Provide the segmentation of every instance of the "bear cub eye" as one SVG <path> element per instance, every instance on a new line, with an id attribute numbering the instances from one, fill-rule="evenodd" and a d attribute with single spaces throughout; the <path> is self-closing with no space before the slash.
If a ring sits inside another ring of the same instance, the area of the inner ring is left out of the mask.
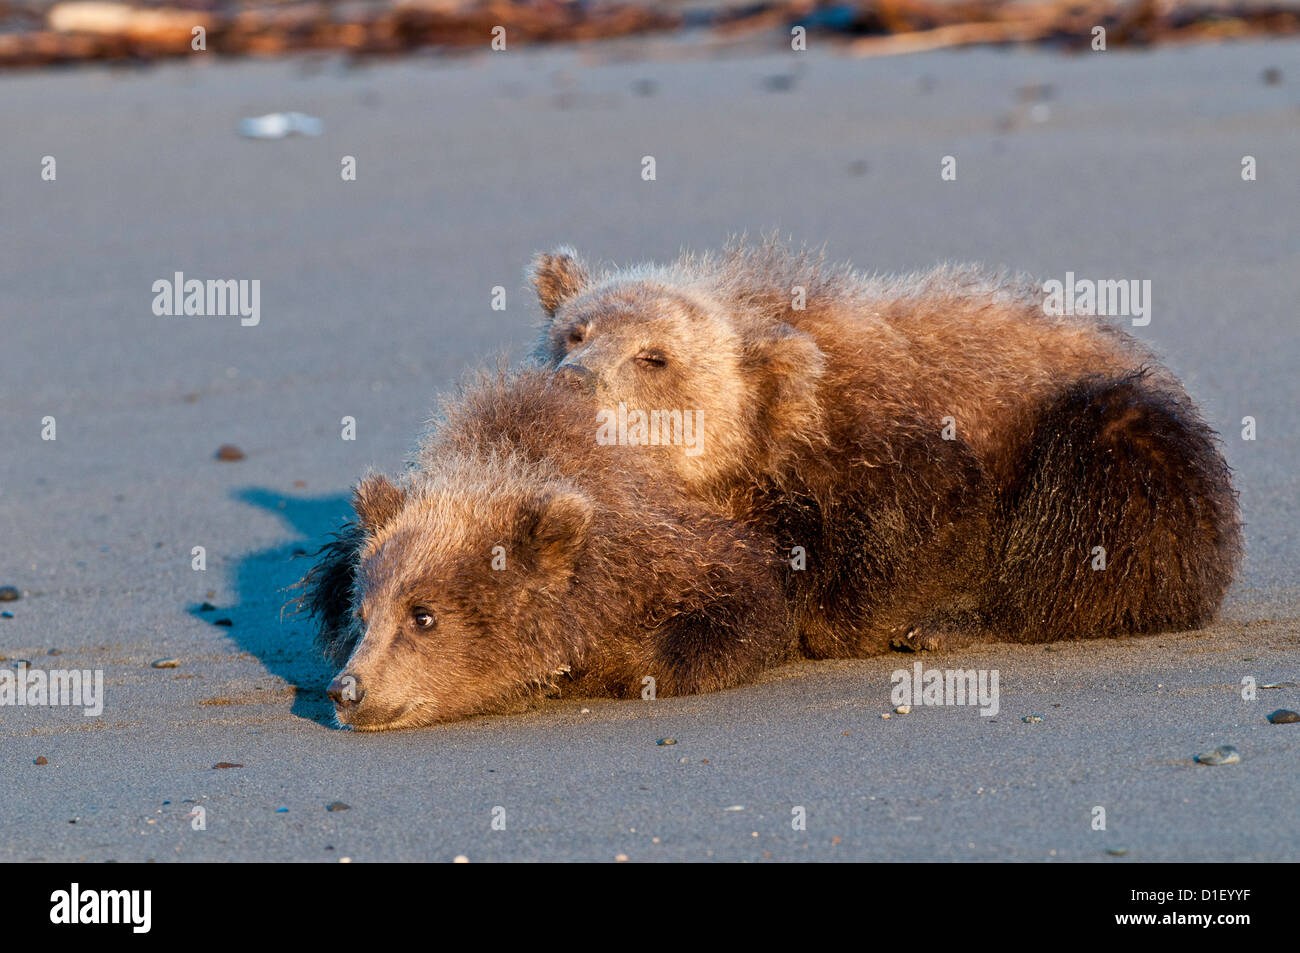
<path id="1" fill-rule="evenodd" d="M 436 620 L 432 611 L 422 606 L 416 606 L 411 611 L 411 618 L 416 627 L 423 629 L 430 629 L 434 628 Z"/>
<path id="2" fill-rule="evenodd" d="M 567 342 L 572 345 L 576 345 L 582 343 L 585 339 L 585 330 L 581 327 L 574 327 L 570 329 L 567 338 Z"/>
<path id="3" fill-rule="evenodd" d="M 643 350 L 634 358 L 638 365 L 648 368 L 662 368 L 666 366 L 667 360 L 665 356 L 660 352 L 652 350 Z"/>

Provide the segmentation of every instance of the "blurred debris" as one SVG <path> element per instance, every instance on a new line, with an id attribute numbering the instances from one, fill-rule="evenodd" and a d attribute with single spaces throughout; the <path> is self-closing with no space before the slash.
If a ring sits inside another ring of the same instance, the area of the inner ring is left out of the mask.
<path id="1" fill-rule="evenodd" d="M 239 125 L 239 134 L 247 138 L 271 140 L 284 138 L 291 135 L 319 136 L 323 131 L 323 124 L 320 119 L 297 112 L 273 113 L 258 117 L 242 119 Z"/>
<path id="2" fill-rule="evenodd" d="M 1300 32 L 1300 0 L 865 0 L 838 3 L 831 0 L 678 0 L 668 3 L 640 0 L 142 0 L 136 3 L 43 0 L 0 0 L 0 66 L 34 66 L 82 60 L 111 59 L 138 62 L 187 55 L 275 55 L 293 51 L 339 50 L 360 58 L 424 48 L 489 50 L 494 26 L 505 26 L 507 50 L 553 42 L 568 43 L 689 28 L 712 29 L 722 37 L 769 32 L 787 46 L 793 27 L 804 27 L 808 37 L 837 40 L 856 56 L 890 55 L 959 46 L 1031 43 L 1084 51 L 1093 47 L 1096 27 L 1104 27 L 1106 49 Z"/>

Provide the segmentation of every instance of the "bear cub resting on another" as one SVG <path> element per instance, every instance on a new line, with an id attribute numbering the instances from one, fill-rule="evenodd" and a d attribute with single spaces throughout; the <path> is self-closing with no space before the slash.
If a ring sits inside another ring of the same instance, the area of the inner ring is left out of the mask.
<path id="1" fill-rule="evenodd" d="M 514 706 L 563 686 L 588 694 L 636 695 L 650 677 L 658 694 L 684 694 L 740 685 L 786 659 L 864 656 L 893 649 L 942 649 L 985 640 L 1040 642 L 1190 629 L 1212 619 L 1233 576 L 1241 549 L 1236 497 L 1217 442 L 1179 382 L 1130 336 L 1094 318 L 1048 316 L 1032 288 L 959 269 L 893 279 L 866 278 L 774 242 L 673 263 L 593 274 L 569 248 L 535 258 L 531 276 L 547 318 L 537 352 L 544 368 L 480 381 L 448 404 L 401 482 L 370 476 L 355 490 L 355 517 L 303 581 L 302 605 L 319 619 L 322 644 L 342 670 L 329 689 L 341 723 L 362 729 L 409 727 Z M 669 422 L 647 438 L 645 419 Z"/>
<path id="2" fill-rule="evenodd" d="M 669 446 L 661 464 L 694 495 L 738 519 L 758 521 L 785 549 L 806 555 L 807 571 L 791 573 L 791 599 L 806 656 L 864 655 L 897 647 L 935 649 L 992 639 L 1038 642 L 1196 628 L 1213 617 L 1231 581 L 1241 551 L 1236 496 L 1217 441 L 1179 382 L 1136 339 L 1094 317 L 1051 317 L 1035 287 L 966 269 L 945 269 L 899 278 L 869 278 L 770 239 L 755 248 L 739 243 L 723 253 L 594 274 L 569 247 L 535 258 L 530 272 L 545 316 L 538 357 L 625 417 L 637 410 L 690 409 L 703 423 L 695 453 Z"/>

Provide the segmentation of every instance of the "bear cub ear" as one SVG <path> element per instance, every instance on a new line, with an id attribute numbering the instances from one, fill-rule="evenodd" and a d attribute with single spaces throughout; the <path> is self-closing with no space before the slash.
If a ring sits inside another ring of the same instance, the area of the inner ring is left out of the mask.
<path id="1" fill-rule="evenodd" d="M 354 489 L 352 504 L 360 525 L 365 532 L 372 535 L 397 516 L 406 501 L 404 491 L 380 473 L 365 477 Z"/>
<path id="2" fill-rule="evenodd" d="M 765 383 L 763 403 L 769 425 L 772 429 L 771 438 L 778 442 L 804 434 L 821 426 L 820 385 L 826 371 L 827 361 L 825 354 L 810 335 L 785 323 L 764 324 L 744 332 L 744 362 L 749 372 Z"/>
<path id="3" fill-rule="evenodd" d="M 547 316 L 553 318 L 556 311 L 562 303 L 580 293 L 590 280 L 588 269 L 578 256 L 576 251 L 568 246 L 561 246 L 550 252 L 535 255 L 527 271 L 527 277 L 534 288 L 540 303 Z"/>
<path id="4" fill-rule="evenodd" d="M 544 567 L 558 569 L 571 568 L 586 544 L 594 513 L 592 502 L 583 493 L 567 490 L 542 491 L 521 504 L 518 522 L 520 543 L 535 554 Z"/>
<path id="5" fill-rule="evenodd" d="M 785 388 L 801 389 L 806 386 L 815 386 L 826 371 L 826 357 L 811 335 L 782 322 L 765 323 L 742 331 L 745 363 L 751 371 L 764 373 L 768 379 Z"/>

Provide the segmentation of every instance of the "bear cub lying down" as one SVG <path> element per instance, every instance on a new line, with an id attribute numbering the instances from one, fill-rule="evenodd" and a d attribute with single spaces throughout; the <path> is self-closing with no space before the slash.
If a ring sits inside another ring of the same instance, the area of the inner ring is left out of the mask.
<path id="1" fill-rule="evenodd" d="M 497 710 L 566 686 L 586 694 L 635 695 L 653 678 L 657 694 L 683 694 L 739 685 L 790 657 L 854 657 L 896 649 L 933 650 L 998 639 L 1032 643 L 1196 628 L 1213 617 L 1233 576 L 1241 549 L 1236 497 L 1216 440 L 1179 382 L 1129 335 L 1092 317 L 1049 317 L 1033 288 L 958 269 L 893 279 L 866 278 L 775 242 L 596 275 L 568 248 L 535 258 L 530 274 L 546 317 L 538 347 L 539 367 L 513 377 L 483 378 L 445 408 L 401 481 L 369 476 L 354 492 L 355 516 L 303 581 L 302 605 L 318 617 L 322 644 L 341 670 L 329 689 L 340 723 L 363 729 L 408 727 Z M 639 413 L 695 423 L 692 439 L 668 428 L 647 447 L 625 423 Z M 617 441 L 597 423 L 618 419 Z"/>
<path id="2" fill-rule="evenodd" d="M 1049 316 L 1038 288 L 965 268 L 896 278 L 870 278 L 771 240 L 672 263 L 593 273 L 570 248 L 536 257 L 530 272 L 546 317 L 536 352 L 556 373 L 590 389 L 604 408 L 692 408 L 704 422 L 701 453 L 663 447 L 661 466 L 693 494 L 739 519 L 757 521 L 787 549 L 805 552 L 808 571 L 792 573 L 790 598 L 805 655 L 820 657 L 870 654 L 891 648 L 936 649 L 991 639 L 1037 642 L 1189 629 L 1211 620 L 1231 581 L 1241 550 L 1236 496 L 1216 438 L 1181 385 L 1138 340 L 1095 317 Z"/>
<path id="3" fill-rule="evenodd" d="M 633 448 L 599 446 L 593 438 L 595 407 L 590 397 L 538 370 L 512 378 L 483 379 L 446 405 L 444 418 L 420 447 L 417 464 L 399 484 L 377 475 L 362 480 L 354 494 L 355 521 L 327 548 L 305 581 L 304 605 L 318 617 L 325 652 L 342 670 L 329 689 L 340 723 L 364 730 L 409 727 L 485 712 L 508 710 L 524 699 L 561 687 L 587 695 L 632 696 L 653 682 L 656 694 L 671 695 L 711 691 L 751 681 L 765 667 L 791 657 L 794 647 L 783 599 L 781 569 L 772 541 L 746 525 L 715 513 L 645 466 L 653 459 Z"/>

